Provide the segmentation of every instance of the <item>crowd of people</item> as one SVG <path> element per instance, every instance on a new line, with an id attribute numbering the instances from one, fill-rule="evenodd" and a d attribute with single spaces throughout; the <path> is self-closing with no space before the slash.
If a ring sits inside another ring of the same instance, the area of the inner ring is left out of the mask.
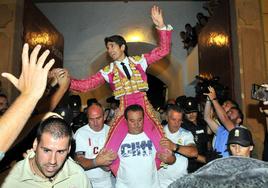
<path id="1" fill-rule="evenodd" d="M 202 29 L 207 23 L 209 21 L 209 17 L 213 16 L 215 9 L 219 7 L 220 5 L 220 0 L 209 0 L 204 3 L 203 4 L 203 8 L 207 11 L 208 15 L 209 16 L 204 15 L 202 12 L 198 12 L 196 15 L 196 17 L 197 21 L 195 25 L 191 25 L 190 23 L 186 23 L 185 26 L 185 30 L 180 32 L 180 38 L 182 39 L 183 47 L 187 52 L 187 54 L 191 54 L 190 53 L 195 46 L 197 45 L 198 41 L 198 36 L 200 33 Z"/>
<path id="2" fill-rule="evenodd" d="M 198 179 L 198 173 L 209 168 L 206 164 L 210 165 L 217 161 L 216 167 L 223 161 L 229 160 L 228 156 L 234 156 L 238 158 L 250 159 L 254 144 L 251 133 L 243 124 L 243 115 L 237 103 L 230 99 L 226 99 L 223 103 L 219 102 L 215 89 L 210 86 L 203 94 L 206 100 L 204 106 L 197 98 L 182 96 L 173 101 L 169 101 L 163 110 L 161 115 L 154 109 L 147 98 L 146 93 L 148 86 L 146 75 L 146 69 L 153 63 L 166 56 L 170 51 L 172 27 L 164 23 L 162 11 L 159 7 L 153 6 L 151 10 L 151 16 L 158 32 L 159 40 L 159 46 L 150 52 L 137 57 L 128 56 L 126 40 L 118 35 L 105 38 L 105 45 L 112 62 L 94 75 L 81 80 L 71 78 L 67 70 L 59 68 L 50 70 L 54 63 L 53 59 L 45 63 L 49 50 L 38 56 L 41 46 L 37 45 L 29 55 L 29 44 L 23 45 L 22 60 L 22 71 L 19 79 L 8 73 L 1 74 L 6 78 L 22 93 L 9 107 L 5 96 L 0 96 L 1 113 L 0 124 L 0 160 L 4 158 L 5 153 L 21 141 L 26 139 L 30 145 L 21 148 L 26 152 L 23 159 L 14 165 L 0 187 L 88 187 L 99 188 L 108 187 L 125 188 L 140 187 L 144 188 L 155 187 L 165 188 L 169 186 L 179 187 L 192 178 Z M 67 98 L 67 104 L 58 105 L 69 91 L 87 92 L 105 83 L 109 83 L 115 97 L 106 101 L 112 104 L 106 111 L 96 99 L 88 100 L 86 111 L 81 110 L 81 99 L 76 94 Z M 257 161 L 249 163 L 259 167 L 268 165 Z M 262 170 L 261 178 L 267 176 L 268 172 L 267 168 Z M 267 179 L 259 182 L 260 188 L 267 184 Z M 211 182 L 208 177 L 202 181 Z M 268 114 L 267 109 L 263 112 Z"/>
<path id="3" fill-rule="evenodd" d="M 194 47 L 195 47 L 198 42 L 198 36 L 202 29 L 207 23 L 209 18 L 202 13 L 200 12 L 196 14 L 197 22 L 194 27 L 189 23 L 185 24 L 185 31 L 181 31 L 180 34 L 181 40 L 182 38 L 183 48 L 186 49 L 188 54 L 189 54 Z"/>

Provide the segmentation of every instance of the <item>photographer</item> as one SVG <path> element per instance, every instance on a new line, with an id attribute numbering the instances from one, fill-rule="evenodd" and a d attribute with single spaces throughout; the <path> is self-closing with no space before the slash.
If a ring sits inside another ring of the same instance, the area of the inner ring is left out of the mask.
<path id="1" fill-rule="evenodd" d="M 243 120 L 243 115 L 241 111 L 238 107 L 234 107 L 230 108 L 230 110 L 226 112 L 223 107 L 219 104 L 214 88 L 209 86 L 208 88 L 209 92 L 210 93 L 205 93 L 203 94 L 207 96 L 206 106 L 205 104 L 204 118 L 207 123 L 212 131 L 216 134 L 215 144 L 214 145 L 214 150 L 215 148 L 217 152 L 220 152 L 223 157 L 225 157 L 229 156 L 226 145 L 229 133 L 232 129 L 241 124 Z M 215 122 L 211 115 L 212 106 L 212 104 L 214 108 L 219 119 L 221 123 L 220 125 Z"/>

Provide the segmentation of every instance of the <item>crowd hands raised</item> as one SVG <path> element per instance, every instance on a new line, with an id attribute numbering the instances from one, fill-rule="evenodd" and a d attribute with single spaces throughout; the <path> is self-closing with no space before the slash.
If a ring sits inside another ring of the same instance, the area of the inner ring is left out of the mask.
<path id="1" fill-rule="evenodd" d="M 49 52 L 48 50 L 38 56 L 41 46 L 37 45 L 29 55 L 29 44 L 24 44 L 22 55 L 22 71 L 19 79 L 8 73 L 1 74 L 6 78 L 21 92 L 19 96 L 11 106 L 4 110 L 0 120 L 0 134 L 1 138 L 0 147 L 1 157 L 15 144 L 27 137 L 32 130 L 37 129 L 37 133 L 32 141 L 32 146 L 23 150 L 34 148 L 24 153 L 25 159 L 17 163 L 1 186 L 6 187 L 24 186 L 29 187 L 49 186 L 58 187 L 76 186 L 81 187 L 167 187 L 177 179 L 195 171 L 206 164 L 218 158 L 227 157 L 231 155 L 236 156 L 250 157 L 254 146 L 252 136 L 249 130 L 242 126 L 243 115 L 237 103 L 230 99 L 219 102 L 217 93 L 213 87 L 208 86 L 206 92 L 202 93 L 206 101 L 199 101 L 200 98 L 181 96 L 173 101 L 169 101 L 159 114 L 153 110 L 154 115 L 163 123 L 159 129 L 163 131 L 159 143 L 155 144 L 154 138 L 148 134 L 145 107 L 139 104 L 132 104 L 122 109 L 117 100 L 109 100 L 110 105 L 109 109 L 104 110 L 101 104 L 95 99 L 90 99 L 85 110 L 81 112 L 81 99 L 76 95 L 71 96 L 67 105 L 59 106 L 60 102 L 72 83 L 69 73 L 66 69 L 59 68 L 53 69 L 54 59 L 50 60 L 45 64 Z M 118 146 L 118 152 L 106 147 L 107 138 L 111 137 L 113 126 L 116 121 L 124 121 L 127 127 L 126 136 Z M 164 23 L 161 8 L 154 6 L 151 13 L 153 22 L 158 29 L 167 28 Z M 114 42 L 119 48 L 108 54 L 116 61 L 122 56 L 114 57 L 124 51 L 125 47 Z M 28 178 L 26 171 L 34 178 L 29 181 L 24 181 Z M 145 58 L 149 63 L 153 58 L 148 54 Z M 93 77 L 103 84 L 103 78 Z M 51 113 L 56 110 L 59 114 Z"/>

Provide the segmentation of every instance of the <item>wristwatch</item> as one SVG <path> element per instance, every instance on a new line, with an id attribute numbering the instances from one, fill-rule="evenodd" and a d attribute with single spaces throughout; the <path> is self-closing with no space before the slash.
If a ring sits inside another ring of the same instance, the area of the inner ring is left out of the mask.
<path id="1" fill-rule="evenodd" d="M 178 153 L 178 151 L 180 147 L 180 145 L 178 144 L 176 144 L 176 147 L 174 151 L 172 152 Z"/>

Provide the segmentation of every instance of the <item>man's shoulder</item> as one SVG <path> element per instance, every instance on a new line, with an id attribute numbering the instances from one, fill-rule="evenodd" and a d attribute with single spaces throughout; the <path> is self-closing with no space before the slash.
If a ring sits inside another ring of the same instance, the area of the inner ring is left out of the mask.
<path id="1" fill-rule="evenodd" d="M 66 160 L 66 161 L 64 165 L 64 170 L 62 171 L 66 171 L 64 172 L 68 171 L 69 175 L 77 175 L 83 177 L 87 177 L 83 168 L 78 164 L 70 157 Z"/>
<path id="2" fill-rule="evenodd" d="M 29 159 L 26 159 L 28 158 L 24 159 L 18 162 L 13 166 L 10 174 L 17 173 L 18 172 L 22 172 L 24 168 L 24 166 L 25 166 L 27 161 L 25 161 Z"/>
<path id="3" fill-rule="evenodd" d="M 71 158 L 69 157 L 66 161 L 64 165 L 63 170 L 60 172 L 68 175 L 69 179 L 73 184 L 77 184 L 81 186 L 83 185 L 84 187 L 87 183 L 85 182 L 88 182 L 88 179 L 83 168 L 79 165 Z"/>
<path id="4" fill-rule="evenodd" d="M 182 135 L 188 135 L 186 136 L 191 135 L 192 135 L 191 131 L 188 130 L 182 127 L 180 127 L 179 131 L 180 131 Z"/>
<path id="5" fill-rule="evenodd" d="M 112 62 L 107 65 L 102 69 L 101 68 L 101 73 L 108 74 L 111 72 L 112 72 L 114 66 L 114 62 Z"/>
<path id="6" fill-rule="evenodd" d="M 190 135 L 188 134 L 192 135 L 191 131 L 188 130 L 182 127 L 181 127 L 175 132 L 180 134 L 183 135 Z M 170 132 L 168 126 L 168 124 L 164 126 L 164 129 L 165 133 L 169 133 Z"/>
<path id="7" fill-rule="evenodd" d="M 26 164 L 26 160 L 27 160 L 29 159 L 24 159 L 20 161 L 15 164 L 12 168 L 8 174 L 7 178 L 6 176 L 3 186 L 4 188 L 6 184 L 8 188 L 11 182 L 13 185 L 14 183 L 18 182 L 16 183 L 19 183 L 21 179 L 22 181 L 24 177 L 25 179 L 25 174 L 27 170 L 28 169 L 25 169 Z"/>
<path id="8" fill-rule="evenodd" d="M 89 125 L 87 124 L 83 126 L 78 129 L 77 130 L 75 133 L 75 134 L 79 134 L 83 132 L 88 132 L 89 130 Z"/>
<path id="9" fill-rule="evenodd" d="M 84 171 L 82 167 L 78 164 L 70 157 L 66 160 L 65 164 L 65 168 L 69 168 L 67 169 L 70 170 L 70 173 L 80 173 L 84 174 Z"/>
<path id="10" fill-rule="evenodd" d="M 132 62 L 135 64 L 140 64 L 144 62 L 145 60 L 146 62 L 146 60 L 143 55 L 137 55 L 133 56 L 130 56 L 128 57 L 131 61 Z"/>
<path id="11" fill-rule="evenodd" d="M 229 132 L 222 124 L 220 125 L 219 125 L 217 129 L 217 133 Z"/>
<path id="12" fill-rule="evenodd" d="M 106 124 L 105 123 L 103 128 L 105 131 L 109 131 L 110 128 L 111 127 Z"/>
<path id="13" fill-rule="evenodd" d="M 138 55 L 134 55 L 136 56 L 132 56 L 133 60 L 137 62 L 141 60 L 142 60 L 143 57 Z"/>

